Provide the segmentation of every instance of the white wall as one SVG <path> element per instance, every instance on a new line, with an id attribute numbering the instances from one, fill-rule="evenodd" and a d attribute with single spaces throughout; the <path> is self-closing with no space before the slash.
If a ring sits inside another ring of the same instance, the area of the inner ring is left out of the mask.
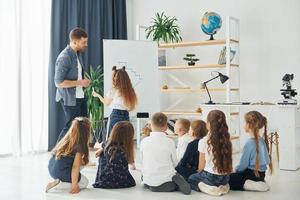
<path id="1" fill-rule="evenodd" d="M 300 0 L 233 0 L 180 0 L 127 0 L 128 30 L 129 39 L 135 39 L 135 25 L 138 24 L 148 25 L 155 13 L 164 11 L 168 15 L 177 16 L 182 32 L 183 41 L 205 40 L 209 37 L 201 31 L 200 25 L 203 14 L 207 11 L 214 11 L 218 13 L 224 18 L 229 15 L 239 18 L 241 23 L 240 36 L 240 48 L 241 52 L 240 56 L 241 88 L 241 99 L 245 101 L 266 101 L 275 102 L 280 99 L 281 79 L 285 73 L 295 73 L 294 87 L 300 92 L 300 20 Z M 178 57 L 182 58 L 182 54 L 178 55 L 171 55 L 170 60 L 178 60 Z M 215 36 L 220 38 L 226 26 L 223 26 L 222 31 Z M 300 102 L 300 94 L 296 97 Z M 206 59 L 200 56 L 200 59 Z"/>

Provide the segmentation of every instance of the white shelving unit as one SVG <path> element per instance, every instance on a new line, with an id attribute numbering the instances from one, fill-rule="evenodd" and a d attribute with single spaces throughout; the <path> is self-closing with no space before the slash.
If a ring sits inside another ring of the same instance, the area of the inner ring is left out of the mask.
<path id="1" fill-rule="evenodd" d="M 170 116 L 190 116 L 202 118 L 206 119 L 206 116 L 202 116 L 201 113 L 191 110 L 186 110 L 182 111 L 176 110 L 176 106 L 188 97 L 185 93 L 206 93 L 205 89 L 200 88 L 200 81 L 196 82 L 199 84 L 199 88 L 194 88 L 186 86 L 181 80 L 181 77 L 175 76 L 168 72 L 180 71 L 180 76 L 184 74 L 186 71 L 193 70 L 195 71 L 204 69 L 214 71 L 221 69 L 225 70 L 225 74 L 230 77 L 225 84 L 225 87 L 209 87 L 209 91 L 212 93 L 224 93 L 226 104 L 235 101 L 240 101 L 240 89 L 239 70 L 240 66 L 239 61 L 239 56 L 240 52 L 239 45 L 239 19 L 229 16 L 226 19 L 226 27 L 225 38 L 221 39 L 202 41 L 195 41 L 163 44 L 159 45 L 159 50 L 165 49 L 167 52 L 169 48 L 175 50 L 179 48 L 191 47 L 196 48 L 205 48 L 205 46 L 220 45 L 226 46 L 226 64 L 210 63 L 205 63 L 197 64 L 193 66 L 183 65 L 159 66 L 160 73 L 162 82 L 167 76 L 177 83 L 181 85 L 181 87 L 171 87 L 163 88 L 163 84 L 161 87 L 161 102 L 168 93 L 178 93 L 182 96 L 175 101 L 168 104 L 167 108 L 162 106 L 161 107 L 161 111 Z M 238 139 L 240 134 L 239 109 L 234 108 L 234 110 L 230 109 L 225 109 L 224 111 L 227 117 L 228 124 L 230 128 L 230 132 L 232 133 L 232 139 Z M 199 106 L 203 109 L 211 109 L 219 106 L 199 104 L 194 106 Z M 230 50 L 234 49 L 236 52 L 234 63 L 231 63 L 230 56 Z M 232 77 L 232 70 L 235 70 L 236 77 Z M 237 85 L 233 86 L 232 81 L 235 78 Z M 236 98 L 232 100 L 232 93 L 234 93 Z M 232 119 L 236 119 L 234 123 Z M 207 77 L 208 80 L 211 77 Z"/>
<path id="2" fill-rule="evenodd" d="M 239 67 L 240 67 L 239 63 L 231 63 L 230 58 L 230 49 L 234 47 L 237 53 L 236 56 L 237 56 L 236 61 L 239 62 L 239 55 L 240 51 L 239 46 L 239 19 L 229 16 L 226 19 L 226 35 L 225 39 L 221 39 L 202 41 L 183 42 L 163 44 L 159 45 L 159 49 L 166 49 L 170 48 L 174 49 L 176 48 L 191 47 L 195 47 L 215 45 L 226 45 L 226 64 L 221 65 L 216 63 L 202 64 L 197 64 L 193 66 L 184 65 L 168 66 L 159 66 L 159 70 L 166 72 L 169 70 L 192 70 L 196 69 L 200 70 L 201 69 L 215 69 L 226 68 L 226 75 L 231 78 L 226 82 L 226 101 L 227 103 L 231 102 L 230 92 L 239 92 L 240 83 L 239 78 Z M 232 78 L 230 74 L 232 69 L 237 70 L 238 74 L 238 88 L 231 88 L 231 80 Z M 185 89 L 174 88 L 170 89 L 162 89 L 161 92 L 195 92 L 195 89 Z M 223 92 L 223 89 L 219 88 L 209 88 L 209 91 L 216 92 Z M 203 92 L 202 88 L 199 92 Z M 241 101 L 238 99 L 234 101 Z"/>

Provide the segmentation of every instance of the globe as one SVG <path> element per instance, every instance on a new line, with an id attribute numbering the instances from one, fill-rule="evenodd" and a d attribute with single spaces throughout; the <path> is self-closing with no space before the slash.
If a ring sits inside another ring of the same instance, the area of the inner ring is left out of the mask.
<path id="1" fill-rule="evenodd" d="M 220 16 L 217 13 L 213 12 L 206 12 L 203 17 L 202 20 L 201 28 L 204 33 L 211 36 L 210 39 L 210 40 L 214 40 L 213 35 L 217 33 L 217 31 L 221 28 L 222 24 L 222 20 Z"/>

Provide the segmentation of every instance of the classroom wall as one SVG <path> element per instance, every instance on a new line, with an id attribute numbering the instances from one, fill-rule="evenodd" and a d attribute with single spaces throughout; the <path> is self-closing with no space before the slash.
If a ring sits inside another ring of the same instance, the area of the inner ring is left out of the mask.
<path id="1" fill-rule="evenodd" d="M 201 19 L 203 15 L 206 11 L 214 11 L 220 14 L 225 22 L 225 16 L 231 15 L 240 19 L 240 63 L 241 99 L 244 101 L 264 101 L 275 102 L 281 98 L 280 91 L 282 82 L 281 79 L 285 73 L 294 73 L 295 75 L 293 86 L 300 91 L 300 37 L 300 11 L 300 1 L 296 0 L 235 0 L 190 0 L 186 1 L 162 0 L 127 0 L 128 35 L 129 39 L 135 39 L 135 24 L 148 25 L 155 13 L 164 11 L 168 15 L 177 16 L 182 32 L 183 41 L 190 41 L 205 40 L 209 37 L 203 33 L 200 27 Z M 182 59 L 182 52 L 168 54 L 168 61 L 177 62 L 179 58 Z M 221 38 L 225 28 L 225 23 L 217 37 Z M 200 52 L 200 59 L 203 61 L 207 55 Z M 300 94 L 296 97 L 300 102 Z"/>

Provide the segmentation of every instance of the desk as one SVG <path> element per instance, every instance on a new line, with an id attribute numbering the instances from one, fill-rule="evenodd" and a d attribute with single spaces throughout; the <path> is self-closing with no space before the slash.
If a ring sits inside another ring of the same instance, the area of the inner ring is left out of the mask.
<path id="1" fill-rule="evenodd" d="M 280 157 L 279 168 L 283 170 L 297 170 L 300 166 L 300 106 L 278 106 L 278 114 L 279 136 L 279 147 Z"/>

